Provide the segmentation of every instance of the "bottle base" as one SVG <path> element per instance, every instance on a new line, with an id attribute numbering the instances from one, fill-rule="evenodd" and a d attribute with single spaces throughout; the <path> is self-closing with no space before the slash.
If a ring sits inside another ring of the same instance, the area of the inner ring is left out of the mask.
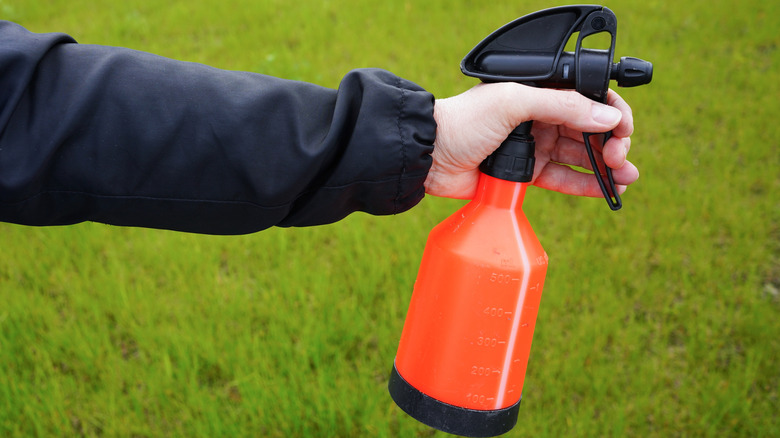
<path id="1" fill-rule="evenodd" d="M 388 387 L 391 396 L 397 405 L 410 416 L 423 423 L 444 432 L 469 437 L 491 437 L 503 434 L 511 430 L 516 424 L 521 400 L 508 408 L 493 410 L 477 410 L 455 406 L 435 399 L 418 390 L 406 381 L 398 372 L 394 363 L 390 377 Z"/>

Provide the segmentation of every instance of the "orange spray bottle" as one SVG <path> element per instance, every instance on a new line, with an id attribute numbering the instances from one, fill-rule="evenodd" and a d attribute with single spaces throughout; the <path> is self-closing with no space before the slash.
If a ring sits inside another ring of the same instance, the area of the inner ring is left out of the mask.
<path id="1" fill-rule="evenodd" d="M 464 436 L 483 437 L 500 435 L 510 430 L 516 424 L 531 344 L 547 268 L 548 258 L 522 209 L 527 186 L 533 177 L 535 145 L 530 121 L 519 125 L 497 150 L 480 165 L 481 174 L 475 198 L 432 230 L 426 245 L 389 382 L 389 391 L 396 404 L 417 420 L 443 431 Z M 513 81 L 539 87 L 572 88 L 592 99 L 605 103 L 610 78 L 617 79 L 618 85 L 630 86 L 648 83 L 653 75 L 650 63 L 633 58 L 623 58 L 613 65 L 616 19 L 611 10 L 600 6 L 582 5 L 547 9 L 518 19 L 496 31 L 474 48 L 461 63 L 463 73 L 491 82 Z M 615 211 L 622 205 L 612 178 L 611 169 L 605 168 L 607 179 L 599 172 L 594 172 L 609 205 Z M 612 37 L 609 50 L 582 48 L 584 37 L 603 31 Z M 575 53 L 565 52 L 564 46 L 574 33 L 579 34 Z M 584 140 L 594 169 L 599 169 L 588 138 L 593 134 L 585 134 Z"/>

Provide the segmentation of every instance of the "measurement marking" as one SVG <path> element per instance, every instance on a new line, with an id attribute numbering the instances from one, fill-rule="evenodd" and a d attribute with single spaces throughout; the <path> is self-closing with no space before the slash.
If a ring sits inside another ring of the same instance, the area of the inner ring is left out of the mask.
<path id="1" fill-rule="evenodd" d="M 508 371 L 512 362 L 512 357 L 517 338 L 522 312 L 522 307 L 529 284 L 531 265 L 522 238 L 516 216 L 512 214 L 512 221 L 515 238 L 519 247 L 522 260 L 523 270 L 523 274 L 517 301 L 514 313 L 515 317 L 512 322 L 512 327 L 510 337 L 508 341 L 509 345 L 506 352 L 503 369 Z M 501 377 L 497 400 L 495 405 L 496 409 L 500 409 L 503 403 L 508 383 L 509 372 L 504 372 Z M 516 184 L 513 195 L 512 203 L 510 208 L 515 212 L 520 197 L 520 193 L 522 184 Z"/>

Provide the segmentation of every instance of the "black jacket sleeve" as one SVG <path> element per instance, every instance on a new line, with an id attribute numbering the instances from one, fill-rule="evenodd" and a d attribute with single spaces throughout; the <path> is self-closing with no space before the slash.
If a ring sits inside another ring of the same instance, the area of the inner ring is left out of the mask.
<path id="1" fill-rule="evenodd" d="M 64 34 L 34 34 L 13 23 L 0 21 L 0 221 L 31 225 L 61 225 L 87 221 L 215 234 L 245 234 L 273 226 L 306 226 L 334 222 L 357 210 L 379 215 L 399 213 L 414 206 L 424 195 L 423 183 L 429 168 L 436 127 L 433 117 L 433 97 L 419 86 L 381 70 L 355 70 L 345 76 L 337 90 L 245 72 L 225 71 L 194 63 L 181 62 L 127 49 L 79 44 Z"/>

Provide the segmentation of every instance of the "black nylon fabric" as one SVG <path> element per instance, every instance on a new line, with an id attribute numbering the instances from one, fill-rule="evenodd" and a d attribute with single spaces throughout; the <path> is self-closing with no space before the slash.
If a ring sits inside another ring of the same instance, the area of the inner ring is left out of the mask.
<path id="1" fill-rule="evenodd" d="M 214 234 L 247 234 L 272 226 L 308 226 L 334 222 L 357 210 L 379 215 L 400 213 L 417 204 L 424 195 L 423 183 L 430 165 L 436 127 L 433 117 L 433 96 L 418 86 L 381 69 L 363 69 L 350 72 L 343 79 L 338 90 L 246 72 L 227 71 L 120 48 L 79 44 L 64 34 L 34 34 L 13 23 L 0 21 L 0 221 L 31 225 L 62 225 L 88 221 Z"/>

